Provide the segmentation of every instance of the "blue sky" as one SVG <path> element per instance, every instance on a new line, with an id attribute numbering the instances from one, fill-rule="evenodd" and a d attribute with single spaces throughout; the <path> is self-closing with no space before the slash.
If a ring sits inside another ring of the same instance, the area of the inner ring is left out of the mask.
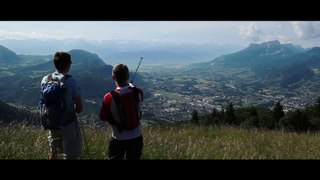
<path id="1" fill-rule="evenodd" d="M 11 21 L 0 21 L 0 39 L 26 39 L 30 38 L 45 39 L 60 39 L 79 38 L 92 41 L 109 40 L 135 40 L 148 42 L 165 43 L 186 43 L 203 44 L 207 43 L 226 44 L 230 44 L 246 46 L 250 43 L 259 43 L 272 40 L 280 40 L 281 43 L 290 43 L 299 44 L 306 47 L 320 46 L 320 21 L 315 22 L 311 21 L 300 21 L 296 22 L 282 21 L 278 22 L 272 21 L 184 21 Z"/>

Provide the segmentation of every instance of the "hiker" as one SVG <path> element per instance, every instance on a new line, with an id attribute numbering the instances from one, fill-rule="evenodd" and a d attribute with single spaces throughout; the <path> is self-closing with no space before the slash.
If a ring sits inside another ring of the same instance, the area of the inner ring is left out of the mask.
<path id="1" fill-rule="evenodd" d="M 135 87 L 132 83 L 128 83 L 129 75 L 129 70 L 127 66 L 123 64 L 118 64 L 113 67 L 112 72 L 112 77 L 114 81 L 115 79 L 116 89 L 108 93 L 104 96 L 100 113 L 100 120 L 108 122 L 112 128 L 112 132 L 111 139 L 109 143 L 109 150 L 108 155 L 110 160 L 121 159 L 125 158 L 129 160 L 139 160 L 142 154 L 143 144 L 143 139 L 141 129 L 141 122 L 140 124 L 141 112 L 140 107 L 143 100 L 143 91 L 139 88 Z"/>
<path id="2" fill-rule="evenodd" d="M 82 147 L 82 136 L 76 114 L 82 112 L 83 108 L 81 98 L 81 93 L 80 88 L 75 78 L 68 74 L 72 63 L 70 54 L 65 52 L 56 52 L 53 58 L 53 62 L 55 66 L 56 71 L 47 75 L 42 78 L 41 85 L 42 87 L 51 80 L 55 80 L 60 82 L 64 82 L 65 91 L 61 97 L 64 106 L 61 118 L 61 123 L 57 125 L 57 128 L 44 128 L 49 129 L 49 133 L 48 137 L 50 149 L 49 159 L 58 159 L 58 154 L 62 154 L 64 159 L 75 159 L 79 157 L 81 153 Z"/>

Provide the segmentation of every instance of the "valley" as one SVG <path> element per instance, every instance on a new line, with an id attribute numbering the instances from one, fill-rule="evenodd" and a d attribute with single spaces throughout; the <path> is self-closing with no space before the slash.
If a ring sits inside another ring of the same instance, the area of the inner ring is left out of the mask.
<path id="1" fill-rule="evenodd" d="M 173 65 L 158 65 L 142 64 L 136 77 L 134 84 L 143 89 L 145 93 L 145 100 L 142 107 L 144 121 L 151 124 L 162 122 L 183 121 L 191 118 L 191 112 L 195 109 L 202 115 L 210 113 L 213 109 L 222 110 L 231 101 L 235 107 L 261 106 L 267 108 L 271 108 L 280 100 L 286 112 L 295 109 L 299 109 L 314 103 L 316 98 L 320 96 L 318 92 L 320 85 L 320 48 L 304 49 L 300 46 L 295 46 L 291 44 L 282 44 L 278 41 L 271 41 L 260 44 L 251 44 L 246 48 L 237 52 L 217 57 L 211 61 L 191 64 L 185 63 Z M 49 56 L 18 55 L 3 46 L 0 51 L 4 55 L 0 62 L 0 101 L 29 109 L 35 113 L 39 101 L 40 83 L 42 77 L 55 70 Z M 78 81 L 82 91 L 82 96 L 85 109 L 82 115 L 93 117 L 97 120 L 102 99 L 106 92 L 111 91 L 115 86 L 111 76 L 112 66 L 104 62 L 97 54 L 78 49 L 68 51 L 72 56 L 73 65 L 70 72 Z M 135 69 L 130 67 L 132 77 Z"/>
<path id="2" fill-rule="evenodd" d="M 300 109 L 306 106 L 314 103 L 319 94 L 317 90 L 320 88 L 320 76 L 316 76 L 311 79 L 306 81 L 302 80 L 293 84 L 288 88 L 282 88 L 278 82 L 280 79 L 269 80 L 271 79 L 257 78 L 251 70 L 243 68 L 233 69 L 216 69 L 212 71 L 200 70 L 183 70 L 160 68 L 151 72 L 144 72 L 142 75 L 147 84 L 147 90 L 152 94 L 150 98 L 146 99 L 144 106 L 144 111 L 148 118 L 152 117 L 152 119 L 170 121 L 177 121 L 190 119 L 192 110 L 195 109 L 201 114 L 208 114 L 215 108 L 219 110 L 223 109 L 230 101 L 237 107 L 259 106 L 268 108 L 272 108 L 277 101 L 281 101 L 285 111 L 296 109 Z"/>

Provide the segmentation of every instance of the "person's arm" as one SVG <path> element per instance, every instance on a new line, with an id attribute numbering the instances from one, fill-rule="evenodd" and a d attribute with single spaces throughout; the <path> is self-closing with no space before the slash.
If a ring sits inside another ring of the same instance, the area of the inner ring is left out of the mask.
<path id="1" fill-rule="evenodd" d="M 74 101 L 75 107 L 75 112 L 80 113 L 83 111 L 83 107 L 82 102 L 80 97 L 75 97 Z"/>
<path id="2" fill-rule="evenodd" d="M 112 105 L 110 105 L 112 97 L 110 93 L 109 93 L 105 95 L 102 102 L 102 106 L 101 107 L 99 116 L 101 121 L 106 121 L 110 120 L 111 116 L 110 107 Z"/>
<path id="3" fill-rule="evenodd" d="M 144 94 L 142 89 L 138 88 L 138 90 L 140 97 L 140 101 L 143 102 L 144 100 Z"/>
<path id="4" fill-rule="evenodd" d="M 72 91 L 73 95 L 73 102 L 75 106 L 74 108 L 76 113 L 81 113 L 83 110 L 83 106 L 81 98 L 81 91 L 79 86 L 76 80 L 73 78 L 71 82 L 72 82 L 73 92 Z"/>

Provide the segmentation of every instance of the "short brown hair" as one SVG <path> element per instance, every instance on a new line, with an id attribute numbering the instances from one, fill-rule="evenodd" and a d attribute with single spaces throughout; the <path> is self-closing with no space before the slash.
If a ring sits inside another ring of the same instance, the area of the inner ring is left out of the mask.
<path id="1" fill-rule="evenodd" d="M 116 81 L 120 83 L 122 83 L 128 80 L 129 78 L 129 70 L 127 66 L 128 65 L 122 64 L 118 64 L 114 66 L 112 71 L 112 75 L 114 75 Z"/>
<path id="2" fill-rule="evenodd" d="M 71 59 L 71 55 L 69 53 L 63 52 L 56 52 L 53 58 L 53 61 L 56 69 L 60 70 L 65 68 L 72 63 Z"/>

